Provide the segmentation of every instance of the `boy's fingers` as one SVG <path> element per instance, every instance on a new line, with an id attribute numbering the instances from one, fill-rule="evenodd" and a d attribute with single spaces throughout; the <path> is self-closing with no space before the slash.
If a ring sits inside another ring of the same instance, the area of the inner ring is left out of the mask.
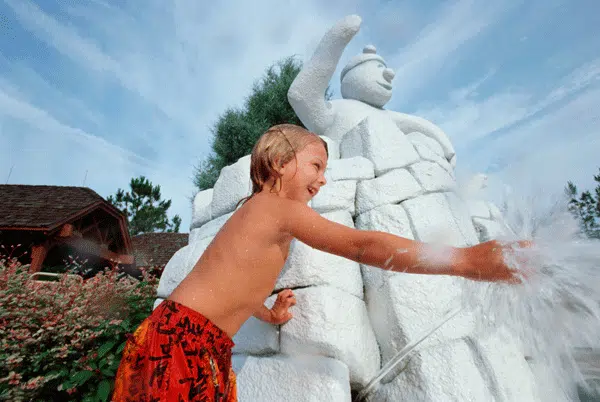
<path id="1" fill-rule="evenodd" d="M 293 295 L 293 293 L 291 289 L 285 289 L 278 294 L 278 298 L 285 298 L 292 297 Z"/>
<path id="2" fill-rule="evenodd" d="M 533 241 L 527 240 L 520 240 L 522 241 L 518 241 L 518 245 L 522 248 L 529 248 L 533 246 Z"/>
<path id="3" fill-rule="evenodd" d="M 284 301 L 284 305 L 287 307 L 288 307 L 292 306 L 296 304 L 296 300 L 295 297 L 290 297 Z"/>

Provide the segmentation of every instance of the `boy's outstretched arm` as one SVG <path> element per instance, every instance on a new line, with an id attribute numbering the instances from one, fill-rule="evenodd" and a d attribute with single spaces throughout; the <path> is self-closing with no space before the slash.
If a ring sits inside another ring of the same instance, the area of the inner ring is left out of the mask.
<path id="1" fill-rule="evenodd" d="M 503 251 L 507 248 L 494 241 L 483 243 L 472 247 L 462 248 L 446 246 L 435 246 L 383 232 L 359 230 L 328 220 L 303 203 L 290 200 L 282 200 L 283 205 L 277 209 L 281 215 L 283 230 L 307 245 L 329 253 L 341 256 L 363 264 L 398 272 L 460 276 L 476 280 L 518 282 L 513 271 L 504 263 Z"/>

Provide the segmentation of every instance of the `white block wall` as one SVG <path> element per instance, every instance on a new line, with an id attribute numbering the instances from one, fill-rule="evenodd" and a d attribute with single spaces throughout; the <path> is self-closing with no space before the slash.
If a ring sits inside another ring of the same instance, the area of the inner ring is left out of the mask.
<path id="1" fill-rule="evenodd" d="M 364 265 L 314 249 L 294 239 L 291 245 L 289 257 L 275 285 L 274 294 L 266 301 L 269 308 L 279 290 L 293 288 L 299 302 L 293 308 L 294 319 L 279 328 L 251 317 L 236 334 L 233 362 L 238 378 L 239 400 L 243 402 L 278 401 L 347 401 L 376 375 L 379 369 L 410 341 L 460 302 L 463 278 L 395 273 Z M 497 207 L 481 201 L 466 201 L 457 195 L 453 169 L 446 160 L 441 146 L 434 140 L 418 132 L 404 133 L 388 120 L 366 118 L 337 143 L 325 136 L 331 155 L 326 173 L 328 183 L 309 205 L 328 219 L 358 229 L 382 231 L 417 240 L 462 247 L 499 235 L 505 227 Z M 507 336 L 501 340 L 473 338 L 473 312 L 463 311 L 437 331 L 420 346 L 408 365 L 398 368 L 388 375 L 377 391 L 369 396 L 369 401 L 517 401 L 520 394 L 528 401 L 539 400 L 522 352 Z M 195 197 L 190 244 L 173 255 L 160 281 L 157 302 L 165 298 L 192 268 L 214 236 L 232 214 L 238 201 L 249 194 L 249 156 L 223 170 L 214 188 L 200 193 Z"/>

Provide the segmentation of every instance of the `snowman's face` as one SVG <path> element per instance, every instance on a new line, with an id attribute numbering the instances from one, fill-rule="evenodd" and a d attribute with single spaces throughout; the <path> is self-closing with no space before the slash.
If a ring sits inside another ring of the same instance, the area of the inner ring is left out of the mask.
<path id="1" fill-rule="evenodd" d="M 342 97 L 346 99 L 354 99 L 379 108 L 383 107 L 391 98 L 392 94 L 392 81 L 394 77 L 395 73 L 382 62 L 378 60 L 370 60 L 360 64 L 348 71 L 342 80 L 341 87 Z"/>

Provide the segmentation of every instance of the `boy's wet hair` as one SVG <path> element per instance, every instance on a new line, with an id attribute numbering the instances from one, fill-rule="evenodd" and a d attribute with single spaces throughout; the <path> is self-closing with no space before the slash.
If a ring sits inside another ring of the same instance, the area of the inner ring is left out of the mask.
<path id="1" fill-rule="evenodd" d="M 300 151 L 312 141 L 316 140 L 322 143 L 328 156 L 329 156 L 327 144 L 323 139 L 316 134 L 300 126 L 292 124 L 279 124 L 271 127 L 259 138 L 253 148 L 251 156 L 250 174 L 252 183 L 252 192 L 250 196 L 246 197 L 238 202 L 238 206 L 262 190 L 266 182 L 272 177 L 276 178 L 275 183 L 281 176 L 276 169 L 296 158 L 296 152 Z M 273 191 L 273 187 L 269 190 Z"/>

